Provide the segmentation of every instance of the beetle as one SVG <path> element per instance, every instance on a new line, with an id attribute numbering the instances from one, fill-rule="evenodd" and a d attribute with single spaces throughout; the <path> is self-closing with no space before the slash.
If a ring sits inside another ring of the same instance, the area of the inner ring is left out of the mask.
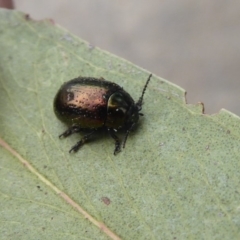
<path id="1" fill-rule="evenodd" d="M 54 110 L 56 117 L 70 127 L 58 137 L 63 138 L 70 136 L 71 134 L 86 130 L 90 131 L 68 151 L 71 152 L 69 153 L 78 151 L 81 146 L 97 131 L 100 129 L 107 129 L 111 137 L 114 139 L 115 143 L 114 155 L 121 151 L 121 142 L 119 138 L 115 133 L 120 129 L 125 129 L 126 131 L 122 144 L 123 149 L 124 148 L 129 134 L 139 120 L 139 116 L 144 116 L 140 112 L 142 108 L 144 93 L 153 74 L 150 74 L 145 84 L 140 97 L 138 101 L 135 103 L 131 96 L 121 87 L 115 83 L 106 80 L 102 78 L 99 79 L 90 77 L 79 77 L 64 83 L 58 91 L 54 99 Z"/>

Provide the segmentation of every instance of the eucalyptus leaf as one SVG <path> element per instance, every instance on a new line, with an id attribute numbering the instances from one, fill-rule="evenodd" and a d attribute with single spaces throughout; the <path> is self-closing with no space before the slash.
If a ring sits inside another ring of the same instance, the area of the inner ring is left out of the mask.
<path id="1" fill-rule="evenodd" d="M 78 76 L 101 77 L 121 85 L 137 101 L 149 73 L 127 61 L 95 47 L 73 35 L 49 20 L 35 21 L 23 13 L 0 9 L 0 145 L 0 178 L 1 206 L 0 210 L 1 230 L 1 239 L 119 239 L 216 239 L 240 239 L 240 195 L 239 191 L 240 181 L 240 124 L 239 117 L 225 110 L 213 115 L 204 115 L 202 104 L 190 105 L 185 103 L 185 91 L 179 87 L 154 75 L 144 97 L 143 114 L 136 130 L 130 134 L 125 149 L 116 156 L 113 155 L 114 141 L 105 133 L 99 133 L 94 140 L 83 146 L 77 153 L 69 154 L 68 150 L 81 138 L 81 133 L 60 140 L 57 136 L 67 129 L 54 115 L 52 103 L 56 93 L 62 83 Z"/>

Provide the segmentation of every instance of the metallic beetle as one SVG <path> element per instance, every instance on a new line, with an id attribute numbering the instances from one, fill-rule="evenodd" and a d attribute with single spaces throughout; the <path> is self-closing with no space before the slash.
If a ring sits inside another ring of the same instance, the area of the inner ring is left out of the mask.
<path id="1" fill-rule="evenodd" d="M 102 78 L 98 79 L 89 77 L 78 77 L 63 84 L 57 93 L 54 100 L 54 111 L 56 115 L 62 122 L 66 123 L 69 127 L 66 131 L 59 136 L 60 138 L 65 137 L 77 132 L 88 130 L 88 133 L 78 142 L 71 148 L 69 152 L 75 152 L 98 130 L 103 128 L 108 130 L 109 134 L 115 141 L 115 147 L 114 154 L 116 155 L 121 149 L 121 145 L 119 137 L 114 133 L 121 129 L 125 129 L 126 131 L 123 143 L 123 148 L 125 147 L 126 141 L 130 131 L 131 131 L 139 119 L 139 115 L 142 116 L 140 112 L 142 108 L 143 97 L 148 84 L 151 78 L 152 74 L 150 74 L 143 89 L 142 93 L 138 101 L 135 103 L 131 96 L 118 85 L 112 82 L 107 81 Z"/>

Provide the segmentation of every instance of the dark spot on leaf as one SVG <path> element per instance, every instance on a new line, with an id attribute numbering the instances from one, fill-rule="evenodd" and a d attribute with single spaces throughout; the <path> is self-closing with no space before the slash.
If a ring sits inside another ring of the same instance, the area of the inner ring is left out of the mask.
<path id="1" fill-rule="evenodd" d="M 101 198 L 102 202 L 106 205 L 108 205 L 112 202 L 111 201 L 108 197 L 103 197 Z"/>
<path id="2" fill-rule="evenodd" d="M 25 18 L 26 20 L 30 20 L 30 15 L 29 14 L 25 14 Z"/>

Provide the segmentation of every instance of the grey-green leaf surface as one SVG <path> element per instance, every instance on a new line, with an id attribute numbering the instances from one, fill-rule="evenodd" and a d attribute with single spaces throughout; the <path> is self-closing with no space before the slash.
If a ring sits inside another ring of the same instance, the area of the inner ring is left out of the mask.
<path id="1" fill-rule="evenodd" d="M 53 112 L 52 104 L 55 93 L 63 82 L 79 76 L 103 77 L 120 85 L 137 100 L 149 73 L 133 64 L 101 50 L 74 36 L 49 20 L 41 21 L 34 21 L 22 13 L 0 9 L 0 144 L 0 163 L 1 239 L 112 239 L 217 239 L 240 239 L 240 124 L 239 117 L 225 110 L 221 110 L 218 114 L 210 116 L 202 114 L 202 105 L 186 105 L 185 100 L 185 93 L 183 89 L 157 76 L 153 76 L 145 95 L 143 109 L 144 114 L 135 131 L 131 133 L 124 150 L 116 156 L 113 155 L 114 143 L 107 133 L 101 133 L 92 141 L 81 148 L 77 153 L 69 154 L 68 150 L 79 140 L 81 134 L 77 134 L 65 139 L 59 139 L 58 135 L 66 130 L 66 126 L 57 120 Z"/>

